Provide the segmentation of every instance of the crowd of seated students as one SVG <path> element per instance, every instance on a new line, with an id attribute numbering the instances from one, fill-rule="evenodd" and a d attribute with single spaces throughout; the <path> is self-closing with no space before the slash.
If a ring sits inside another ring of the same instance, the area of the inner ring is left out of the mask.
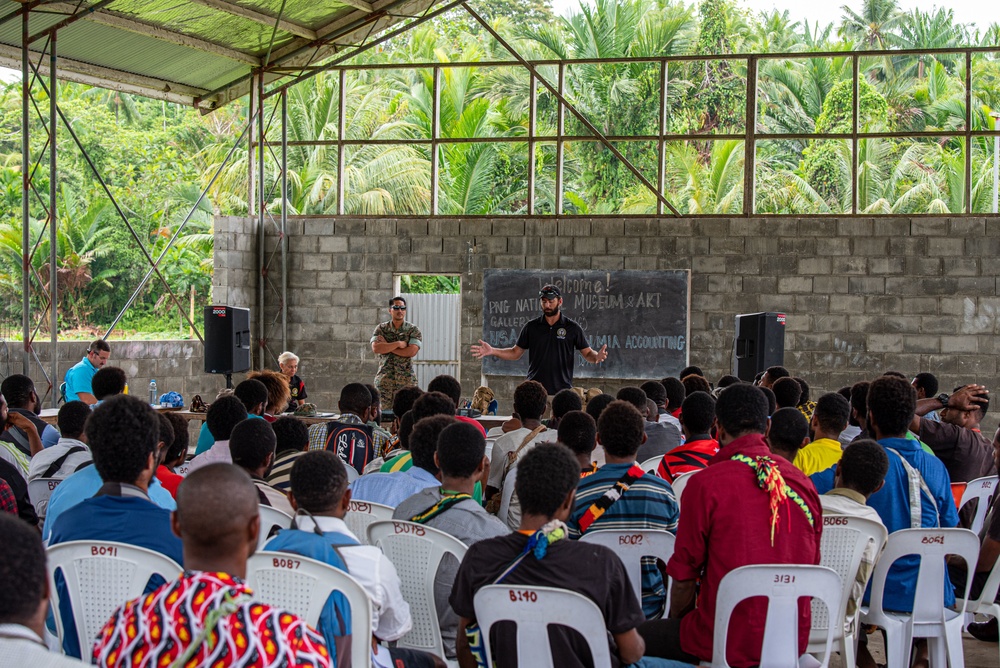
<path id="1" fill-rule="evenodd" d="M 378 390 L 351 382 L 341 390 L 338 420 L 309 426 L 294 416 L 267 419 L 270 408 L 287 405 L 289 396 L 266 385 L 267 375 L 244 381 L 209 406 L 199 453 L 187 462 L 188 432 L 183 417 L 156 412 L 142 400 L 120 394 L 126 382 L 122 370 L 106 366 L 93 374 L 94 406 L 71 400 L 59 409 L 55 440 L 37 418 L 39 401 L 29 378 L 11 375 L 0 389 L 0 415 L 7 428 L 0 442 L 0 598 L 18 602 L 0 606 L 0 660 L 44 653 L 47 586 L 37 584 L 41 547 L 79 540 L 117 541 L 157 551 L 183 566 L 185 572 L 170 581 L 152 578 L 140 600 L 124 601 L 91 647 L 77 647 L 67 596 L 61 596 L 62 652 L 107 666 L 126 666 L 139 659 L 160 666 L 188 656 L 188 665 L 214 665 L 210 636 L 239 649 L 224 665 L 343 665 L 345 627 L 331 596 L 315 630 L 290 613 L 256 603 L 243 580 L 260 531 L 259 506 L 270 506 L 295 517 L 292 527 L 272 534 L 264 549 L 311 557 L 354 575 L 372 600 L 372 658 L 377 666 L 440 666 L 445 659 L 474 667 L 475 591 L 494 582 L 566 588 L 590 598 L 604 614 L 614 666 L 679 666 L 711 661 L 715 597 L 723 575 L 747 564 L 818 564 L 823 513 L 877 520 L 889 530 L 961 524 L 950 485 L 998 473 L 1000 430 L 991 442 L 978 430 L 990 404 L 986 387 L 965 384 L 948 395 L 935 395 L 937 379 L 923 372 L 912 381 L 893 371 L 811 399 L 809 385 L 782 367 L 771 367 L 752 384 L 725 376 L 715 387 L 694 367 L 679 376 L 623 387 L 614 395 L 563 391 L 550 399 L 534 380 L 518 384 L 510 400 L 516 418 L 488 434 L 477 421 L 456 414 L 462 387 L 452 376 L 435 377 L 426 390 L 403 388 L 394 395 L 392 428 L 381 426 Z M 433 576 L 445 657 L 390 646 L 413 627 L 397 568 L 377 547 L 366 545 L 343 521 L 352 499 L 391 506 L 394 519 L 423 524 L 453 536 L 470 548 L 461 562 L 448 554 Z M 614 551 L 578 539 L 598 529 L 667 531 L 676 535 L 675 553 L 664 563 L 644 558 L 639 599 Z M 981 535 L 983 549 L 972 573 L 953 563 L 944 586 L 946 606 L 971 575 L 975 597 L 1000 554 L 1000 498 L 994 500 Z M 729 637 L 731 666 L 758 665 L 765 617 L 762 603 L 745 604 Z M 885 594 L 888 610 L 912 611 L 918 560 L 898 561 Z M 550 637 L 561 666 L 588 665 L 581 638 L 559 631 Z M 879 555 L 868 545 L 848 603 L 848 616 L 868 598 L 864 587 Z M 60 481 L 46 504 L 32 505 L 26 483 L 41 477 Z M 494 651 L 511 657 L 515 637 L 503 626 L 493 642 Z M 969 628 L 978 639 L 998 640 L 996 619 Z M 797 635 L 803 648 L 811 625 L 804 601 Z M 858 666 L 875 666 L 862 632 Z M 499 499 L 514 479 L 507 515 L 497 517 Z M 685 476 L 684 504 L 679 504 L 671 485 Z M 916 642 L 916 665 L 926 664 L 926 643 Z M 48 665 L 70 665 L 54 654 Z M 207 604 L 190 608 L 192 595 Z"/>

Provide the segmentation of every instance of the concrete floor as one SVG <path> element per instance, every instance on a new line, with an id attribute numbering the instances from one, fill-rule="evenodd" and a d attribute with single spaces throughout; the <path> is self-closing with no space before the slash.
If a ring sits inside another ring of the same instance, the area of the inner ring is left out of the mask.
<path id="1" fill-rule="evenodd" d="M 997 643 L 988 643 L 977 640 L 965 633 L 963 637 L 965 668 L 997 668 L 1000 664 L 1000 648 Z M 885 664 L 886 660 L 881 634 L 876 633 L 869 636 L 869 647 L 876 661 L 881 664 Z M 830 668 L 844 668 L 839 655 L 834 653 L 829 664 Z"/>

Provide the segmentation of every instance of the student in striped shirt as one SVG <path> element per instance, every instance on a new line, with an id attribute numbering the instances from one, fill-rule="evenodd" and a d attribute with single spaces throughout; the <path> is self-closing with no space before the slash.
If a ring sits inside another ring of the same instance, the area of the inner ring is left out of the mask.
<path id="1" fill-rule="evenodd" d="M 645 474 L 636 462 L 635 457 L 640 445 L 645 441 L 644 418 L 633 405 L 625 401 L 616 400 L 603 410 L 597 423 L 598 441 L 605 449 L 607 463 L 592 475 L 582 478 L 578 487 L 574 506 L 568 522 L 571 537 L 578 538 L 589 530 L 605 529 L 626 530 L 659 529 L 673 532 L 677 527 L 678 507 L 670 484 L 652 474 Z M 653 558 L 643 560 L 642 608 L 647 618 L 652 619 L 661 616 L 666 600 L 664 580 Z"/>

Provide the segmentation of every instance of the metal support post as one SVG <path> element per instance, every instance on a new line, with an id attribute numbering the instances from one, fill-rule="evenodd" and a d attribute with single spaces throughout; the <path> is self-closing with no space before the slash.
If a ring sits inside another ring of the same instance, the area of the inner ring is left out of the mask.
<path id="1" fill-rule="evenodd" d="M 860 86 L 859 82 L 860 72 L 860 57 L 855 53 L 852 58 L 853 83 L 852 122 L 852 150 L 851 165 L 852 181 L 851 186 L 852 196 L 851 215 L 857 215 L 860 203 L 860 198 L 858 178 L 859 174 L 859 150 L 860 96 Z"/>
<path id="2" fill-rule="evenodd" d="M 660 83 L 659 116 L 658 121 L 658 158 L 657 162 L 658 178 L 657 185 L 661 193 L 665 192 L 666 180 L 665 137 L 667 125 L 667 108 L 668 64 L 665 60 L 660 63 L 659 79 Z M 663 203 L 657 200 L 657 215 L 662 216 L 664 210 Z"/>
<path id="3" fill-rule="evenodd" d="M 756 109 L 758 61 L 754 56 L 750 56 L 747 62 L 746 85 L 745 130 L 744 163 L 743 210 L 744 216 L 751 216 L 755 211 L 755 168 L 756 146 Z"/>
<path id="4" fill-rule="evenodd" d="M 557 98 L 557 133 L 556 156 L 555 193 L 555 202 L 554 211 L 555 215 L 563 215 L 564 189 L 564 148 L 563 137 L 565 130 L 565 110 L 563 102 L 563 96 L 565 88 L 565 65 L 561 62 L 558 66 L 558 88 L 559 94 Z"/>
<path id="5" fill-rule="evenodd" d="M 440 161 L 438 139 L 440 135 L 440 79 L 441 71 L 439 67 L 434 67 L 432 77 L 432 108 L 431 131 L 431 150 L 430 215 L 435 216 L 439 214 L 439 177 Z"/>
<path id="6" fill-rule="evenodd" d="M 266 261 L 265 244 L 265 209 L 266 205 L 265 178 L 265 140 L 263 92 L 264 86 L 264 75 L 262 70 L 258 70 L 255 85 L 258 100 L 257 111 L 257 124 L 258 177 L 257 184 L 258 252 L 260 275 L 258 279 L 258 342 L 257 369 L 262 369 L 264 365 L 264 347 L 266 343 L 265 302 Z"/>
<path id="7" fill-rule="evenodd" d="M 30 311 L 30 197 L 31 193 L 30 116 L 31 97 L 30 93 L 31 81 L 30 57 L 28 40 L 29 34 L 29 17 L 30 11 L 26 8 L 22 15 L 22 116 L 21 121 L 22 143 L 22 314 L 22 373 L 30 376 L 30 342 L 31 338 Z"/>
<path id="8" fill-rule="evenodd" d="M 287 320 L 288 304 L 288 240 L 287 236 L 288 200 L 288 157 L 287 153 L 288 143 L 287 129 L 288 125 L 288 107 L 287 90 L 283 90 L 280 97 L 281 107 L 281 187 L 280 238 L 281 248 L 281 315 L 282 350 L 288 350 L 288 324 Z"/>
<path id="9" fill-rule="evenodd" d="M 536 183 L 536 143 L 535 139 L 537 130 L 536 118 L 537 114 L 537 79 L 530 75 L 529 90 L 528 148 L 527 175 L 527 215 L 535 215 L 536 199 L 535 187 Z"/>
<path id="10" fill-rule="evenodd" d="M 337 177 L 337 215 L 345 215 L 345 182 L 344 173 L 346 164 L 344 139 L 346 131 L 346 96 L 345 92 L 346 80 L 346 70 L 341 69 L 339 73 L 338 96 L 338 131 L 337 158 L 338 162 Z"/>
<path id="11" fill-rule="evenodd" d="M 58 377 L 58 309 L 57 200 L 58 187 L 57 168 L 57 99 L 57 32 L 52 32 L 50 37 L 49 68 L 50 81 L 49 86 L 49 159 L 49 209 L 48 218 L 50 249 L 49 258 L 50 344 L 50 365 L 51 371 L 49 378 L 54 382 Z M 58 407 L 58 392 L 52 392 L 51 399 L 53 408 Z"/>

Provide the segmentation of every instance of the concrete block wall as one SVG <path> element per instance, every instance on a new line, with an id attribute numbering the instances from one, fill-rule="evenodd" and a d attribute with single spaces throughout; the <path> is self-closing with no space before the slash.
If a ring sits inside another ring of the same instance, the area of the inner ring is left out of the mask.
<path id="1" fill-rule="evenodd" d="M 946 388 L 969 381 L 999 388 L 996 352 L 1000 345 L 1000 281 L 993 269 L 1000 252 L 1000 218 L 712 218 L 692 219 L 648 218 L 404 218 L 386 219 L 302 217 L 289 220 L 289 347 L 302 357 L 302 372 L 312 399 L 322 406 L 334 406 L 342 384 L 353 381 L 371 382 L 377 366 L 368 343 L 373 327 L 385 317 L 395 273 L 460 274 L 463 294 L 461 382 L 469 395 L 480 382 L 481 364 L 470 355 L 468 347 L 480 337 L 482 322 L 482 272 L 488 268 L 597 269 L 691 269 L 692 280 L 690 361 L 701 366 L 713 381 L 729 370 L 736 314 L 773 310 L 787 313 L 786 365 L 819 389 L 834 389 L 891 368 L 910 374 L 927 369 L 937 374 Z M 224 294 L 255 307 L 256 263 L 252 242 L 239 237 L 254 232 L 255 221 L 221 218 L 217 228 L 216 273 L 216 298 L 224 302 Z M 501 398 L 501 410 L 509 410 L 511 392 L 520 377 L 488 377 Z M 588 379 L 584 382 L 612 392 L 635 379 Z M 264 316 L 273 318 L 278 301 L 269 297 Z"/>

